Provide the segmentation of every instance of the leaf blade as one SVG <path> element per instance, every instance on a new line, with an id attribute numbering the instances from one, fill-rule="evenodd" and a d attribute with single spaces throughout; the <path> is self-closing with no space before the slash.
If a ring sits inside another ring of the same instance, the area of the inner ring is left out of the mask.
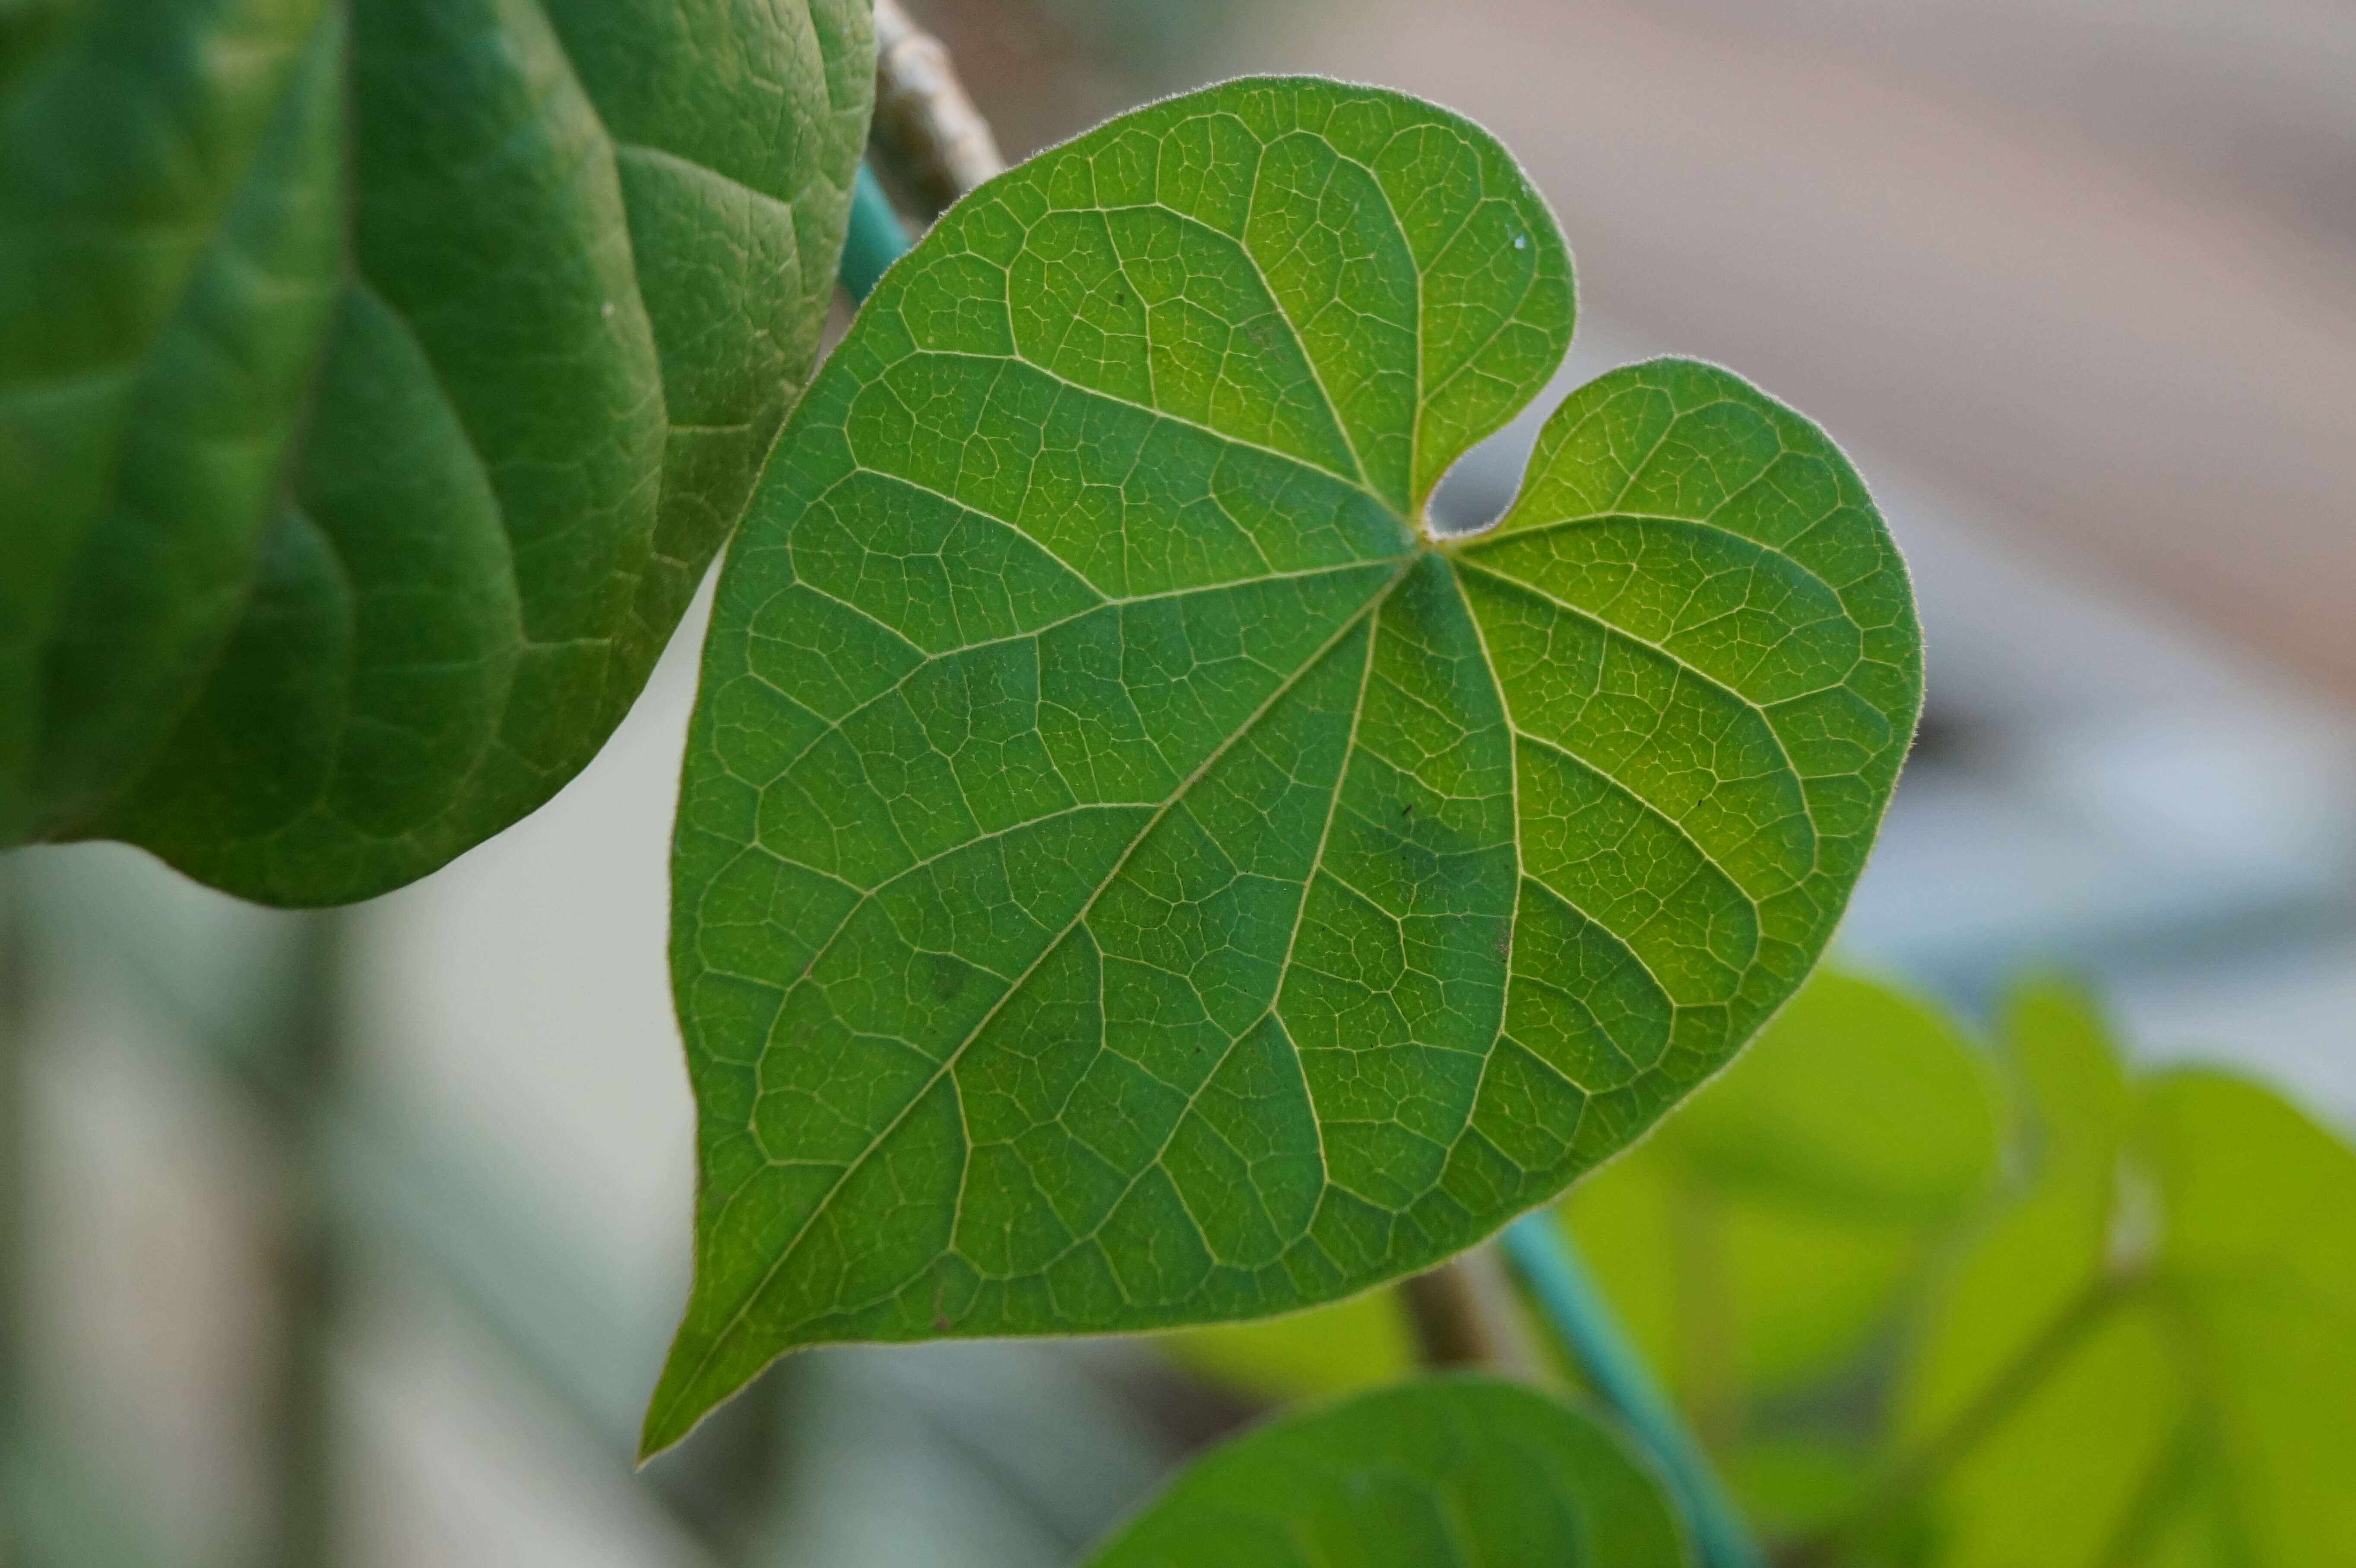
<path id="1" fill-rule="evenodd" d="M 1900 644 L 1865 763 L 1832 746 L 1824 801 L 1785 794 L 1842 830 L 1838 858 L 1763 890 L 1792 906 L 1740 992 L 1715 892 L 1678 891 L 1697 874 L 1733 884 L 1660 799 L 1643 803 L 1648 834 L 1686 838 L 1681 869 L 1644 866 L 1601 920 L 1566 902 L 1575 857 L 1527 796 L 1547 668 L 1501 663 L 1478 583 L 1520 593 L 1526 572 L 1473 564 L 1494 541 L 1431 541 L 1416 517 L 1436 475 L 1544 383 L 1570 333 L 1569 260 L 1543 203 L 1485 133 L 1405 96 L 1299 78 L 1235 82 L 1130 113 L 981 187 L 890 272 L 790 423 L 723 576 L 690 752 L 675 866 L 673 967 L 702 1125 L 697 1289 L 648 1417 L 648 1447 L 662 1447 L 784 1348 L 825 1339 L 1141 1328 L 1268 1313 L 1344 1296 L 1464 1246 L 1623 1143 L 1726 1057 L 1814 961 L 1869 838 L 1920 697 L 1904 575 L 1853 473 L 1819 432 L 1724 373 L 1682 365 L 1633 372 L 1731 406 L 1814 464 Z M 1542 952 L 1644 1051 L 1642 1067 L 1598 1077 L 1597 1025 L 1511 1019 Z M 1090 813 L 1099 823 L 1049 921 L 1004 855 Z M 1612 924 L 1677 968 L 1665 990 Z M 1590 737 L 1540 734 L 1582 768 Z M 1841 767 L 1864 793 L 1838 822 Z"/>

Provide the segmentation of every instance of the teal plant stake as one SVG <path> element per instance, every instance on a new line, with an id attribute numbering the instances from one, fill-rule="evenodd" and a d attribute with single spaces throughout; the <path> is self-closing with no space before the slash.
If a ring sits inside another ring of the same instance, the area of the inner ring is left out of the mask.
<path id="1" fill-rule="evenodd" d="M 850 212 L 847 236 L 840 270 L 840 282 L 854 303 L 865 300 L 890 264 L 909 250 L 911 240 L 871 165 L 861 164 Z"/>
<path id="2" fill-rule="evenodd" d="M 1656 1383 L 1551 1211 L 1540 1209 L 1507 1226 L 1501 1243 L 1547 1321 L 1601 1398 L 1622 1419 L 1655 1462 L 1689 1523 L 1705 1568 L 1764 1568 L 1765 1559 L 1691 1432 Z"/>

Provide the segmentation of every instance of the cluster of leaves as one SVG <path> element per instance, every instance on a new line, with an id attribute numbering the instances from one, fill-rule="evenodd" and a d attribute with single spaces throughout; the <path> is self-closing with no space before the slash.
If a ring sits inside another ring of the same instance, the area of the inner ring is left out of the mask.
<path id="1" fill-rule="evenodd" d="M 2252 1568 L 2356 1560 L 2356 1501 L 2346 1470 L 2356 1445 L 2356 1368 L 2345 1341 L 2356 1316 L 2356 1152 L 2260 1086 L 2205 1069 L 2129 1074 L 2087 999 L 2062 985 L 2036 985 L 2012 998 L 1994 1051 L 1966 1041 L 1932 1008 L 1854 977 L 1817 976 L 1733 1068 L 1664 1122 L 1655 1137 L 1583 1182 L 1557 1211 L 1756 1520 L 1795 1563 L 1989 1568 L 2032 1562 L 2058 1568 Z M 1264 1398 L 1289 1399 L 1391 1383 L 1409 1371 L 1399 1307 L 1379 1294 L 1281 1322 L 1194 1331 L 1169 1343 L 1183 1362 Z"/>
<path id="2" fill-rule="evenodd" d="M 1571 260 L 1547 208 L 1506 152 L 1465 120 L 1404 96 L 1305 79 L 1242 82 L 1131 113 L 976 192 L 894 270 L 803 397 L 872 91 L 869 18 L 852 0 L 785 16 L 703 1 L 52 0 L 7 13 L 0 52 L 0 473 L 16 512 L 0 544 L 0 840 L 123 837 L 233 892 L 290 904 L 364 898 L 421 875 L 543 802 L 610 733 L 740 509 L 706 654 L 678 832 L 675 972 L 701 1120 L 696 1293 L 647 1424 L 659 1448 L 783 1350 L 823 1339 L 1112 1330 L 1251 1317 L 1337 1298 L 1446 1258 L 1619 1149 L 1730 1058 L 1814 965 L 1866 857 L 1920 706 L 1920 647 L 1905 572 L 1858 476 L 1820 431 L 1724 370 L 1667 360 L 1608 376 L 1555 412 L 1513 511 L 1481 539 L 1434 536 L 1423 507 L 1441 474 L 1550 379 L 1572 334 Z M 1428 1488 L 1497 1474 L 1502 1444 L 1532 1479 L 1471 1529 L 1670 1541 L 1613 1441 L 1535 1395 L 1470 1383 L 1430 1392 L 1459 1416 L 1351 1414 Z"/>

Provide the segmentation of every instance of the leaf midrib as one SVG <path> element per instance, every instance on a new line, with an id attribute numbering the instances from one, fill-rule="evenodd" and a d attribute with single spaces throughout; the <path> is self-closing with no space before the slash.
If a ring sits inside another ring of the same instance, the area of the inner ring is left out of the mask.
<path id="1" fill-rule="evenodd" d="M 1348 730 L 1315 851 L 1301 882 L 1301 894 L 1269 1005 L 1232 1037 L 1193 1091 L 1189 1092 L 1151 1157 L 1141 1163 L 1094 1227 L 1085 1236 L 1076 1236 L 1058 1258 L 1098 1238 L 1121 1205 L 1151 1171 L 1160 1169 L 1187 1119 L 1242 1041 L 1280 1014 L 1286 977 L 1293 971 L 1299 937 L 1305 922 L 1312 888 L 1320 873 L 1339 880 L 1323 864 L 1333 827 L 1348 779 L 1373 672 L 1378 631 L 1370 629 Z M 1420 560 L 1412 558 L 1360 612 L 1355 613 L 1333 640 L 1303 663 L 1297 679 L 1313 668 L 1370 614 L 1378 614 L 1382 605 Z M 1208 1251 L 1212 1250 L 1208 1228 L 1194 1211 L 1183 1189 L 1173 1186 L 1179 1203 Z M 1323 1117 L 1310 1117 L 1318 1136 L 1320 1168 L 1330 1181 L 1331 1164 Z M 1285 1033 L 1298 1066 L 1298 1049 Z M 1214 1134 L 1233 1147 L 1226 1135 L 1214 1128 Z M 961 1173 L 959 1204 L 961 1211 L 963 1177 Z M 1249 731 L 1249 721 L 1237 735 Z"/>

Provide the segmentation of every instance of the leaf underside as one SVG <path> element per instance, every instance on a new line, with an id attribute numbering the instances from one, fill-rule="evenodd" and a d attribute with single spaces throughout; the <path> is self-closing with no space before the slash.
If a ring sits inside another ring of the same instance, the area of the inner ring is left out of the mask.
<path id="1" fill-rule="evenodd" d="M 1677 1568 L 1686 1562 L 1676 1525 L 1656 1483 L 1604 1428 L 1558 1402 L 1518 1385 L 1476 1378 L 1430 1379 L 1270 1423 L 1230 1442 L 1191 1467 L 1086 1559 L 1087 1568 L 1172 1568 L 1208 1563 L 1230 1568 L 1310 1568 L 1344 1563 L 1371 1568 L 1460 1568 L 1468 1564 L 1607 1564 L 1613 1568 Z"/>
<path id="2" fill-rule="evenodd" d="M 535 808 L 586 763 L 626 709 L 746 496 L 817 347 L 873 88 L 870 16 L 859 0 L 778 7 L 687 0 L 91 0 L 15 38 L 0 79 L 0 483 L 12 512 L 0 549 L 0 838 L 124 837 L 220 888 L 277 903 L 341 902 L 409 881 Z"/>
<path id="3" fill-rule="evenodd" d="M 1268 1314 L 1343 1296 L 1455 1253 L 1624 1145 L 1726 1060 L 1801 980 L 1828 938 L 1878 827 L 1920 703 L 1919 638 L 1903 567 L 1855 472 L 1816 428 L 1722 369 L 1667 359 L 1613 372 L 1575 393 L 1547 424 L 1518 500 L 1494 530 L 1448 541 L 1418 526 L 1439 475 L 1547 382 L 1572 331 L 1571 262 L 1549 212 L 1504 148 L 1463 119 L 1401 94 L 1285 78 L 1237 81 L 1128 114 L 995 180 L 959 205 L 885 278 L 789 421 L 723 571 L 691 739 L 674 861 L 674 980 L 700 1110 L 697 1285 L 645 1434 L 659 1449 L 787 1348 L 819 1341 L 1134 1329 Z"/>

